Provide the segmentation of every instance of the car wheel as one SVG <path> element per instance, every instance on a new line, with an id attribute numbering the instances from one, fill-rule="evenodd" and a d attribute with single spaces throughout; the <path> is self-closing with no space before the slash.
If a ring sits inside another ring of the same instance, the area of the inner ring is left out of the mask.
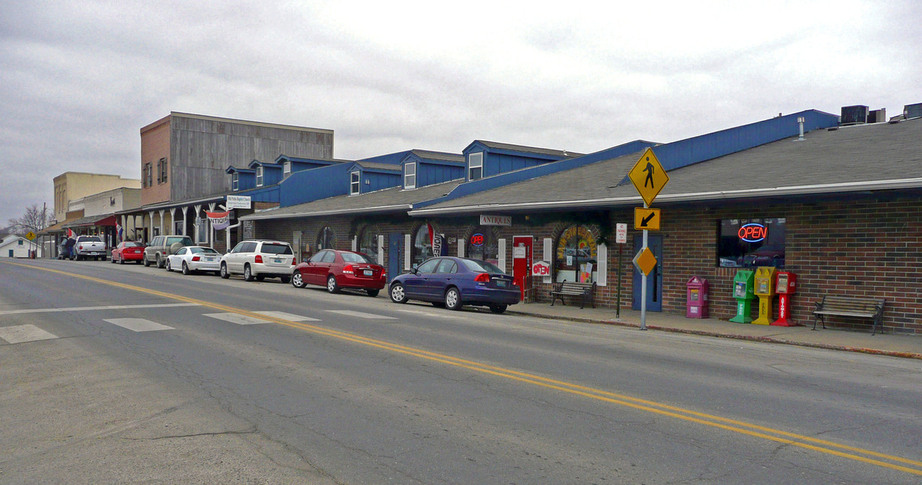
<path id="1" fill-rule="evenodd" d="M 117 263 L 116 262 L 115 258 L 113 258 L 109 261 L 113 264 Z"/>
<path id="2" fill-rule="evenodd" d="M 390 297 L 393 302 L 398 303 L 405 303 L 408 299 L 404 287 L 401 283 L 394 283 L 390 286 L 389 293 Z"/>
<path id="3" fill-rule="evenodd" d="M 330 275 L 328 278 L 327 283 L 327 288 L 329 293 L 336 293 L 339 291 L 339 287 L 337 283 L 334 275 Z"/>
<path id="4" fill-rule="evenodd" d="M 144 268 L 145 267 L 149 267 L 150 265 L 151 264 L 146 255 L 142 256 Z"/>
<path id="5" fill-rule="evenodd" d="M 189 275 L 191 272 L 186 262 L 183 262 L 182 265 L 182 271 L 183 275 Z"/>
<path id="6" fill-rule="evenodd" d="M 156 266 L 159 268 L 164 268 L 165 266 L 165 264 L 160 255 L 158 254 L 156 258 Z"/>
<path id="7" fill-rule="evenodd" d="M 245 264 L 243 276 L 244 280 L 249 282 L 254 280 L 254 278 L 252 274 L 251 269 L 249 264 Z"/>
<path id="8" fill-rule="evenodd" d="M 291 277 L 291 283 L 294 287 L 299 288 L 304 288 L 305 286 L 302 275 L 299 271 L 295 271 Z"/>
<path id="9" fill-rule="evenodd" d="M 292 277 L 286 276 L 280 276 L 280 279 L 281 283 L 286 284 L 287 284 L 290 282 L 291 278 Z"/>
<path id="10" fill-rule="evenodd" d="M 119 264 L 124 264 L 125 262 L 124 258 L 122 258 L 118 260 Z M 114 263 L 114 260 L 113 261 Z"/>
<path id="11" fill-rule="evenodd" d="M 445 296 L 445 306 L 450 310 L 461 310 L 462 304 L 460 294 L 457 288 L 451 287 L 446 291 Z"/>
<path id="12" fill-rule="evenodd" d="M 494 313 L 499 314 L 503 313 L 507 308 L 507 305 L 503 304 L 491 304 L 490 306 L 489 304 L 490 311 Z"/>
<path id="13" fill-rule="evenodd" d="M 230 275 L 229 274 L 228 272 L 226 263 L 222 263 L 220 267 L 220 271 L 219 273 L 222 279 L 228 279 Z"/>
<path id="14" fill-rule="evenodd" d="M 369 297 L 377 297 L 379 293 L 380 290 L 378 289 L 366 289 L 366 292 Z"/>

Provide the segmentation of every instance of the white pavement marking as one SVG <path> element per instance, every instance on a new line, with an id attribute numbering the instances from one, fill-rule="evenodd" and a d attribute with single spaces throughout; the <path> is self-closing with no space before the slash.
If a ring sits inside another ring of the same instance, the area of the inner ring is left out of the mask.
<path id="1" fill-rule="evenodd" d="M 192 303 L 183 303 L 167 304 L 163 303 L 161 304 L 131 305 L 97 306 L 93 307 L 74 307 L 56 308 L 28 309 L 0 311 L 0 315 L 38 313 L 64 312 L 85 311 L 113 310 L 130 309 L 153 308 L 200 306 L 198 304 Z"/>
<path id="2" fill-rule="evenodd" d="M 423 311 L 408 309 L 396 309 L 395 311 L 431 317 L 438 318 L 467 318 L 464 314 L 459 314 L 456 312 L 446 311 L 438 313 L 432 313 Z"/>
<path id="3" fill-rule="evenodd" d="M 366 319 L 397 319 L 394 317 L 392 317 L 374 314 L 360 312 L 347 310 L 327 310 L 328 312 L 342 315 L 349 316 Z"/>
<path id="4" fill-rule="evenodd" d="M 52 339 L 58 338 L 57 336 L 30 324 L 5 327 L 0 327 L 0 339 L 4 340 L 10 344 Z"/>
<path id="5" fill-rule="evenodd" d="M 139 318 L 116 318 L 114 319 L 103 319 L 107 322 L 135 332 L 142 332 L 168 330 L 174 329 L 171 327 L 157 323 L 150 320 Z"/>
<path id="6" fill-rule="evenodd" d="M 258 311 L 254 313 L 256 313 L 270 317 L 285 320 L 298 322 L 305 321 L 320 321 L 319 319 L 278 311 Z"/>
<path id="7" fill-rule="evenodd" d="M 210 314 L 204 314 L 204 316 L 229 322 L 240 325 L 250 325 L 271 323 L 268 321 L 234 313 L 212 313 Z"/>

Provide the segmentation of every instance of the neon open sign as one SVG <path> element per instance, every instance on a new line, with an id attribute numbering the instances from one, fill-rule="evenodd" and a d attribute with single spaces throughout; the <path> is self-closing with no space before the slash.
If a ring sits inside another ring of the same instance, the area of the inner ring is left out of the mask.
<path id="1" fill-rule="evenodd" d="M 760 242 L 764 240 L 767 236 L 767 227 L 758 223 L 748 223 L 739 228 L 738 235 L 741 240 L 751 243 Z"/>
<path id="2" fill-rule="evenodd" d="M 483 245 L 485 241 L 485 236 L 481 233 L 476 233 L 471 236 L 470 241 L 471 245 L 474 246 L 478 246 L 478 247 Z"/>

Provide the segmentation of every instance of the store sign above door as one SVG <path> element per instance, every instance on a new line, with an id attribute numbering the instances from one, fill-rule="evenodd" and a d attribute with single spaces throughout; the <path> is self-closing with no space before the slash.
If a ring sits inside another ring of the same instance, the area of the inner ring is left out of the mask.
<path id="1" fill-rule="evenodd" d="M 740 227 L 738 234 L 739 237 L 742 241 L 752 243 L 763 241 L 767 236 L 767 227 L 758 223 L 749 223 Z"/>
<path id="2" fill-rule="evenodd" d="M 512 216 L 485 215 L 480 215 L 480 225 L 489 226 L 512 226 Z"/>
<path id="3" fill-rule="evenodd" d="M 226 208 L 229 209 L 251 209 L 251 196 L 239 196 L 227 195 Z"/>

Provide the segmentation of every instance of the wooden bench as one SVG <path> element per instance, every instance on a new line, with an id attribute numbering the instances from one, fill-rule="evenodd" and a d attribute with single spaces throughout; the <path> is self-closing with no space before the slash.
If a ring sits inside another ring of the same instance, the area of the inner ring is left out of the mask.
<path id="1" fill-rule="evenodd" d="M 551 306 L 554 306 L 555 300 L 560 299 L 561 303 L 565 305 L 563 298 L 564 296 L 579 297 L 581 300 L 581 308 L 584 308 L 585 304 L 588 300 L 594 309 L 594 291 L 597 283 L 584 283 L 563 281 L 554 283 L 554 288 L 550 291 L 552 298 Z"/>
<path id="2" fill-rule="evenodd" d="M 882 325 L 882 316 L 885 303 L 885 299 L 825 295 L 822 301 L 816 303 L 816 307 L 814 311 L 815 318 L 813 330 L 816 329 L 817 320 L 821 320 L 825 330 L 825 317 L 830 315 L 835 316 L 862 318 L 873 319 L 872 335 L 876 334 L 876 330 Z"/>

